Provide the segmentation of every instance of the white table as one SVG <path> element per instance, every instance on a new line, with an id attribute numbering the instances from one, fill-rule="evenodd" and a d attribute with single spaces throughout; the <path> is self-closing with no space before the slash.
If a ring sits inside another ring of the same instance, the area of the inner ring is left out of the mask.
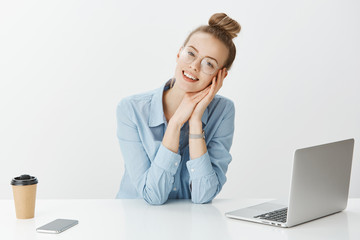
<path id="1" fill-rule="evenodd" d="M 254 204 L 263 202 L 263 199 L 239 200 L 216 199 L 210 204 L 199 205 L 192 203 L 188 200 L 172 200 L 161 206 L 152 206 L 141 200 L 37 200 L 34 219 L 24 220 L 16 220 L 13 200 L 0 200 L 0 239 L 8 240 L 13 239 L 25 240 L 38 239 L 98 239 L 139 239 L 143 240 L 150 239 L 158 240 L 163 239 L 171 240 L 178 239 L 186 240 L 191 239 L 202 240 L 207 239 L 297 239 L 306 240 L 317 239 L 335 240 L 360 239 L 360 199 L 350 199 L 346 211 L 288 229 L 279 228 L 265 225 L 230 219 L 224 216 L 225 212 Z M 60 234 L 52 234 L 36 233 L 36 228 L 57 218 L 79 219 L 78 225 Z"/>

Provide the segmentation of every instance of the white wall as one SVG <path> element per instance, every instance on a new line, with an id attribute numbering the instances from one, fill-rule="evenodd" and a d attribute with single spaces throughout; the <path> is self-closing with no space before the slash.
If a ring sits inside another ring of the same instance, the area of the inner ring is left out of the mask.
<path id="1" fill-rule="evenodd" d="M 214 1 L 102 1 L 73 0 L 65 1 L 23 1 L 0 1 L 0 199 L 11 199 L 10 179 L 14 176 L 24 173 L 31 173 L 39 178 L 38 198 L 115 198 L 123 170 L 123 162 L 116 137 L 115 107 L 119 100 L 125 96 L 157 88 L 174 74 L 176 53 L 190 31 L 201 24 L 206 24 L 209 17 L 216 12 L 225 12 L 242 24 L 242 30 L 236 41 L 238 55 L 220 93 L 234 100 L 236 107 L 236 130 L 232 150 L 233 160 L 227 175 L 228 181 L 219 197 L 229 198 L 242 197 L 285 197 L 288 192 L 294 149 L 349 138 L 356 138 L 350 197 L 360 197 L 360 24 L 360 1 L 320 1 L 316 0 L 298 1 L 279 0 L 248 1 L 230 0 Z"/>

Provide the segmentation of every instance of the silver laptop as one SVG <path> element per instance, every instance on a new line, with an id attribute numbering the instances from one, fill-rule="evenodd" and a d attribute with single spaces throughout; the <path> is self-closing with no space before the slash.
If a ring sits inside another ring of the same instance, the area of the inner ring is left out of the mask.
<path id="1" fill-rule="evenodd" d="M 289 200 L 284 204 L 278 201 L 272 201 L 230 212 L 225 213 L 226 217 L 232 218 L 260 223 L 281 227 L 290 227 L 319 218 L 344 210 L 347 205 L 350 177 L 354 144 L 354 139 L 340 141 L 296 150 L 294 156 L 293 170 Z"/>

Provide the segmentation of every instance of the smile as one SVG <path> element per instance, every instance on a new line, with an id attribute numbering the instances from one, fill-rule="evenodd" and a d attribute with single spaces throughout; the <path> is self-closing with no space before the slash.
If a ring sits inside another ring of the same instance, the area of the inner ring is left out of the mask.
<path id="1" fill-rule="evenodd" d="M 185 79 L 186 80 L 193 82 L 199 80 L 199 79 L 188 73 L 184 71 L 182 72 Z"/>

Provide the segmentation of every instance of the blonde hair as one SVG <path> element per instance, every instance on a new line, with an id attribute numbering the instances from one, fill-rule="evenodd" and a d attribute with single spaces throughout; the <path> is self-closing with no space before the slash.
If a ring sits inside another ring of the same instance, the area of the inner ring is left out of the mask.
<path id="1" fill-rule="evenodd" d="M 224 45 L 228 48 L 229 52 L 228 58 L 224 65 L 229 71 L 236 55 L 236 48 L 234 44 L 232 39 L 236 37 L 240 31 L 241 27 L 239 23 L 228 16 L 224 13 L 214 13 L 210 18 L 207 25 L 203 25 L 199 27 L 192 31 L 184 42 L 184 47 L 194 33 L 201 32 L 208 33 L 217 39 L 224 43 Z"/>

